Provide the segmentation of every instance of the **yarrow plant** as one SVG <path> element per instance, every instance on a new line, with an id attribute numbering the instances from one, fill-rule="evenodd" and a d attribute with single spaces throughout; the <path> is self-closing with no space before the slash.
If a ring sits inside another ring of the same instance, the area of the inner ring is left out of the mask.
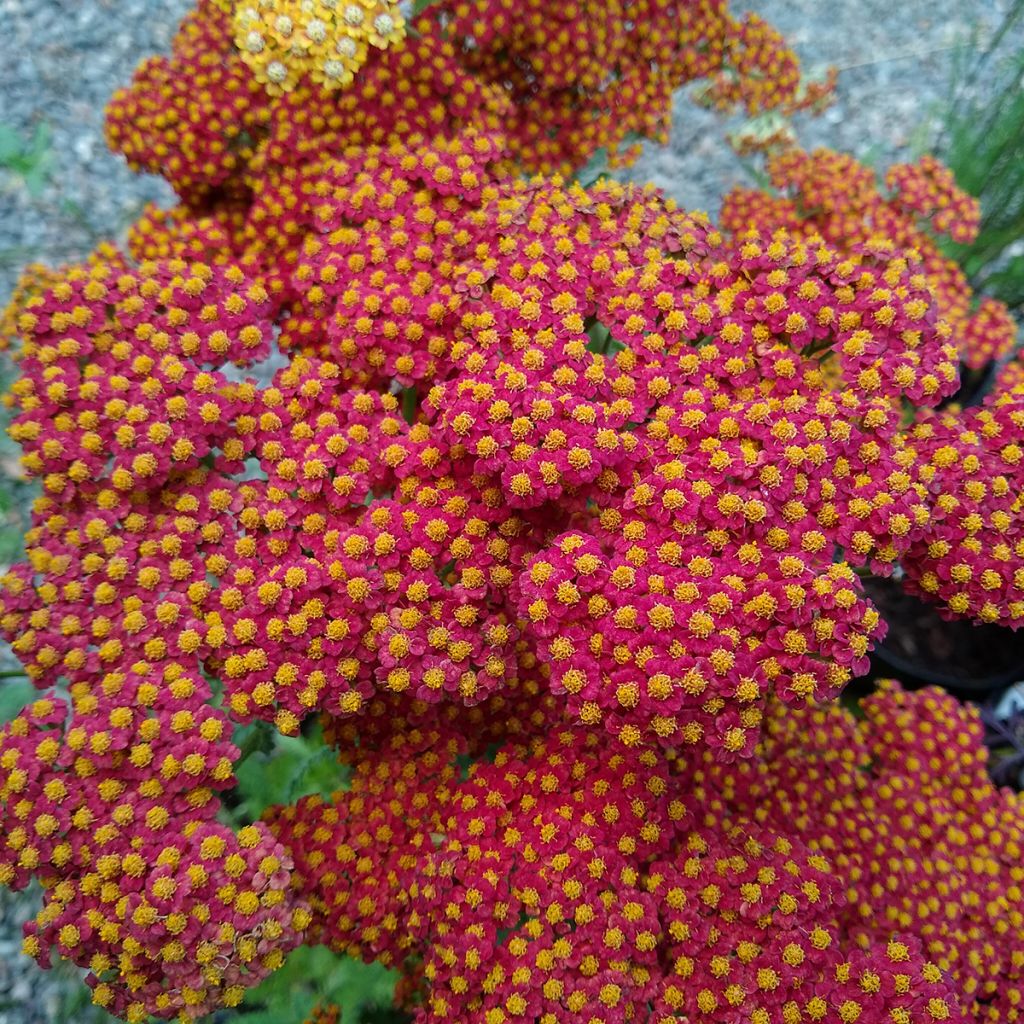
<path id="1" fill-rule="evenodd" d="M 230 11 L 205 1 L 185 20 L 169 57 L 148 60 L 108 110 L 108 138 L 135 166 L 163 170 L 182 198 L 173 211 L 147 210 L 121 247 L 106 246 L 83 264 L 28 278 L 4 324 L 19 349 L 12 432 L 40 489 L 23 561 L 1 578 L 0 628 L 42 695 L 0 732 L 0 882 L 41 882 L 45 905 L 26 931 L 26 950 L 46 965 L 55 951 L 85 968 L 97 1003 L 127 1020 L 190 1019 L 234 1005 L 303 942 L 396 967 L 398 1000 L 421 1022 L 697 1021 L 766 1024 L 1015 1020 L 1020 997 L 1020 805 L 987 782 L 977 721 L 948 697 L 885 688 L 856 717 L 832 704 L 886 628 L 861 588 L 861 574 L 900 572 L 944 613 L 1016 627 L 1024 617 L 1023 390 L 1007 377 L 981 409 L 935 411 L 958 391 L 961 347 L 999 313 L 970 328 L 919 240 L 921 218 L 953 233 L 971 231 L 973 208 L 934 165 L 893 172 L 891 190 L 817 224 L 760 198 L 734 199 L 721 229 L 647 188 L 564 178 L 602 147 L 626 160 L 631 135 L 658 136 L 675 86 L 717 74 L 722 100 L 785 106 L 797 94 L 795 77 L 763 78 L 776 36 L 709 3 L 576 4 L 553 27 L 539 5 L 433 4 L 338 88 L 298 53 L 275 90 L 235 46 Z M 222 804 L 253 729 L 297 736 L 314 723 L 351 782 L 334 794 L 272 805 L 258 821 L 236 821 Z M 759 51 L 748 69 L 725 57 Z M 893 856 L 895 833 L 913 854 Z"/>

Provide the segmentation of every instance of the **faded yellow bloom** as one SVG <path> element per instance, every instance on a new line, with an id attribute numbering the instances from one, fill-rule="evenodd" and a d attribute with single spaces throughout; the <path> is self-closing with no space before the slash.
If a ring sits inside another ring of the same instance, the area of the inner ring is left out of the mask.
<path id="1" fill-rule="evenodd" d="M 405 38 L 405 23 L 394 0 L 214 0 L 218 7 L 231 15 L 235 46 L 258 80 L 274 95 L 291 90 L 305 76 L 330 88 L 340 88 L 348 85 L 369 56 L 371 47 L 383 49 Z"/>

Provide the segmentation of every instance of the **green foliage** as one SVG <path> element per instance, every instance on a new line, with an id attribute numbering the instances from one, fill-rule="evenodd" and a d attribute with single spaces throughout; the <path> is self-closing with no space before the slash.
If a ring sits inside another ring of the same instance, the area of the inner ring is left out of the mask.
<path id="1" fill-rule="evenodd" d="M 368 965 L 351 958 L 339 956 L 322 947 L 299 947 L 289 956 L 283 967 L 271 975 L 260 985 L 250 991 L 238 1013 L 224 1017 L 224 1024 L 234 1020 L 242 1024 L 301 1024 L 319 1003 L 334 1003 L 342 1007 L 342 1018 L 346 1023 L 373 1020 L 397 1019 L 389 1008 L 396 976 L 378 964 Z"/>
<path id="2" fill-rule="evenodd" d="M 49 178 L 53 162 L 52 133 L 49 123 L 39 122 L 31 138 L 25 138 L 11 125 L 0 122 L 0 167 L 12 172 L 22 178 L 31 195 L 38 197 Z"/>
<path id="3" fill-rule="evenodd" d="M 284 737 L 266 723 L 257 722 L 237 730 L 234 739 L 242 754 L 236 766 L 237 788 L 230 796 L 230 816 L 234 825 L 249 823 L 259 818 L 266 808 L 276 804 L 293 804 L 304 796 L 317 794 L 326 798 L 347 785 L 347 768 L 339 763 L 336 750 L 324 743 L 319 723 L 313 722 L 307 732 L 297 737 Z"/>
<path id="4" fill-rule="evenodd" d="M 590 340 L 587 346 L 588 351 L 612 358 L 620 351 L 624 349 L 625 345 L 613 338 L 609 329 L 599 321 L 595 320 L 589 322 L 586 329 Z"/>
<path id="5" fill-rule="evenodd" d="M 300 947 L 291 954 L 283 967 L 246 995 L 244 1004 L 237 1012 L 224 1016 L 224 1024 L 300 1024 L 319 1003 L 335 1003 L 343 1007 L 345 1021 L 404 1021 L 390 1009 L 396 976 L 378 964 L 367 965 L 348 957 L 339 956 L 322 947 Z M 237 728 L 234 739 L 242 754 L 236 766 L 237 788 L 226 797 L 225 812 L 235 826 L 255 820 L 272 804 L 293 804 L 303 796 L 317 794 L 326 798 L 348 785 L 348 769 L 339 763 L 336 750 L 324 742 L 319 724 L 314 723 L 298 737 L 284 737 L 264 721 Z"/>
<path id="6" fill-rule="evenodd" d="M 576 172 L 576 179 L 584 188 L 588 188 L 609 175 L 609 159 L 606 147 L 602 147 L 595 151 L 587 163 Z"/>
<path id="7" fill-rule="evenodd" d="M 30 681 L 25 676 L 17 676 L 10 678 L 0 678 L 0 726 L 10 721 L 16 717 L 27 703 L 34 699 L 35 691 Z"/>
<path id="8" fill-rule="evenodd" d="M 936 146 L 937 155 L 951 168 L 959 185 L 981 201 L 982 217 L 978 238 L 969 245 L 948 244 L 945 251 L 962 266 L 974 290 L 1002 299 L 1012 310 L 1024 311 L 1024 46 L 1018 46 L 1010 55 L 996 59 L 995 51 L 1010 34 L 1024 25 L 1024 0 L 1015 0 L 988 46 L 971 66 L 958 67 L 958 82 L 942 115 L 942 131 Z M 986 81 L 983 89 L 978 87 L 979 79 Z"/>

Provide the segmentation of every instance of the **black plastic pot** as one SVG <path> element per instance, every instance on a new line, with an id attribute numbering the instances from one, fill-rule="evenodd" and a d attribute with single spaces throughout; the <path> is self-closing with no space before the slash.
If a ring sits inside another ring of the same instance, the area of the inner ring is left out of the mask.
<path id="1" fill-rule="evenodd" d="M 978 698 L 1009 686 L 1024 678 L 1024 630 L 1015 631 L 996 625 L 977 625 L 965 620 L 947 621 L 941 618 L 933 606 L 905 592 L 899 584 L 885 578 L 865 581 L 865 590 L 889 625 L 888 637 L 872 652 L 874 674 L 877 678 L 892 675 L 913 686 L 937 685 L 959 696 Z"/>

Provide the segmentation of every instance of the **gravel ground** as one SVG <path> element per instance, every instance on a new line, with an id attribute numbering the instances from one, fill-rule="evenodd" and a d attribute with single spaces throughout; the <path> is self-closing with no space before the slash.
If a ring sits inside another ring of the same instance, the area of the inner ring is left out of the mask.
<path id="1" fill-rule="evenodd" d="M 20 176 L 0 167 L 0 303 L 4 303 L 21 264 L 33 260 L 56 263 L 84 256 L 101 237 L 119 234 L 148 200 L 171 201 L 170 191 L 157 179 L 132 175 L 120 159 L 107 153 L 102 134 L 102 110 L 112 91 L 127 80 L 142 55 L 166 48 L 175 26 L 191 0 L 0 0 L 0 133 L 30 139 L 40 123 L 48 125 L 52 135 L 49 181 L 34 195 Z M 830 0 L 748 0 L 748 5 L 788 35 L 809 70 L 833 64 L 840 68 L 837 103 L 822 117 L 797 124 L 804 146 L 829 145 L 884 164 L 908 157 L 929 137 L 929 119 L 951 82 L 956 50 L 988 36 L 1005 8 L 1007 0 Z M 723 143 L 721 122 L 680 99 L 670 146 L 646 152 L 630 177 L 654 181 L 686 206 L 716 212 L 718 196 L 744 178 L 742 168 Z M 34 897 L 0 892 L 0 1024 L 84 1024 L 93 1016 L 79 1003 L 68 970 L 44 975 L 18 952 L 20 922 L 34 911 Z M 734 10 L 744 9 L 743 0 L 733 0 Z"/>
<path id="2" fill-rule="evenodd" d="M 798 54 L 805 72 L 822 77 L 827 66 L 839 69 L 836 100 L 820 117 L 796 116 L 794 126 L 803 148 L 828 147 L 844 151 L 882 167 L 917 156 L 934 136 L 934 114 L 946 98 L 959 61 L 976 54 L 978 45 L 986 45 L 1009 5 L 1005 0 L 906 0 L 900 3 L 880 0 L 732 0 L 734 11 L 752 10 L 780 30 Z M 750 184 L 743 168 L 723 140 L 722 118 L 698 109 L 683 94 L 677 98 L 672 135 L 667 148 L 648 147 L 628 177 L 656 183 L 686 207 L 717 214 L 720 197 L 736 184 Z M 1005 39 L 999 52 L 1024 42 L 1021 35 Z M 738 117 L 727 120 L 725 130 L 734 131 L 743 121 Z"/>
<path id="3" fill-rule="evenodd" d="M 50 179 L 38 196 L 31 193 L 20 176 L 0 170 L 0 302 L 5 302 L 21 265 L 31 259 L 55 264 L 86 255 L 100 238 L 116 233 L 126 227 L 145 203 L 156 199 L 169 203 L 173 195 L 160 178 L 132 175 L 122 159 L 108 152 L 102 133 L 103 108 L 113 91 L 128 80 L 142 56 L 166 49 L 179 19 L 191 5 L 189 0 L 0 0 L 0 124 L 30 140 L 40 123 L 48 125 L 52 134 Z"/>

